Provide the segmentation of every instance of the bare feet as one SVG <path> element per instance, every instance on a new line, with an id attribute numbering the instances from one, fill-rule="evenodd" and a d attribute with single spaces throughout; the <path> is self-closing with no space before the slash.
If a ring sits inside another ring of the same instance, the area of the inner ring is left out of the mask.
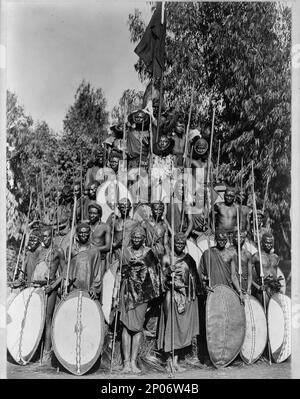
<path id="1" fill-rule="evenodd" d="M 124 361 L 124 366 L 122 370 L 121 371 L 122 374 L 129 373 L 131 373 L 132 372 L 131 365 L 129 361 Z"/>
<path id="2" fill-rule="evenodd" d="M 178 361 L 174 361 L 174 367 L 177 372 L 184 372 L 187 370 L 181 366 L 176 362 Z"/>
<path id="3" fill-rule="evenodd" d="M 137 366 L 135 361 L 131 361 L 131 367 L 132 371 L 134 374 L 138 374 L 142 373 L 142 370 L 139 368 Z"/>

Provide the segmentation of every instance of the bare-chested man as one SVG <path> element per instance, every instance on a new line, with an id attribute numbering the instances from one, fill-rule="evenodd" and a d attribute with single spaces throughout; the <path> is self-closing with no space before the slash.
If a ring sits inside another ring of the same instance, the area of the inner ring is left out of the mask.
<path id="1" fill-rule="evenodd" d="M 236 290 L 239 294 L 241 301 L 243 302 L 243 293 L 251 294 L 252 278 L 252 258 L 250 253 L 243 247 L 245 242 L 246 232 L 240 232 L 240 247 L 241 269 L 241 283 L 240 285 L 239 266 L 239 262 L 238 255 L 239 257 L 238 242 L 238 233 L 236 230 L 233 235 L 233 245 L 229 249 L 231 253 L 230 261 L 229 261 L 231 269 L 231 277 L 233 285 Z"/>
<path id="2" fill-rule="evenodd" d="M 91 234 L 90 238 L 92 244 L 98 248 L 101 252 L 101 260 L 103 264 L 102 267 L 106 269 L 106 256 L 110 249 L 111 241 L 111 229 L 108 223 L 101 222 L 102 212 L 102 207 L 95 202 L 91 202 L 88 207 L 89 218 L 91 230 Z"/>
<path id="3" fill-rule="evenodd" d="M 259 252 L 257 252 L 253 255 L 252 262 L 254 266 L 256 274 L 256 279 L 252 283 L 257 290 L 256 295 L 258 299 L 262 300 L 262 291 L 265 290 L 269 298 L 274 292 L 280 292 L 281 286 L 280 282 L 277 277 L 277 272 L 279 261 L 280 260 L 279 256 L 272 252 L 274 245 L 274 236 L 270 233 L 264 233 L 262 237 L 261 248 L 261 255 L 262 267 L 264 278 L 264 284 L 261 284 L 260 269 L 260 261 Z"/>
<path id="4" fill-rule="evenodd" d="M 216 230 L 219 230 L 227 233 L 229 243 L 231 244 L 232 242 L 233 231 L 237 226 L 237 210 L 236 206 L 234 202 L 235 196 L 235 189 L 233 188 L 227 187 L 224 196 L 224 202 L 219 202 L 214 205 L 215 215 L 215 226 Z"/>

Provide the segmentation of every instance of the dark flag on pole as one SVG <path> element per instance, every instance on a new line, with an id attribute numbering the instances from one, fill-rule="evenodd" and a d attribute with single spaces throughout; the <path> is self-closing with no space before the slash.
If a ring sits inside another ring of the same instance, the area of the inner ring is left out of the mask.
<path id="1" fill-rule="evenodd" d="M 161 2 L 158 2 L 156 8 L 140 42 L 137 46 L 134 51 L 145 63 L 148 70 L 154 78 L 160 78 L 164 70 L 165 58 L 165 48 L 166 26 L 166 21 L 164 17 L 163 19 L 162 12 L 163 10 Z"/>

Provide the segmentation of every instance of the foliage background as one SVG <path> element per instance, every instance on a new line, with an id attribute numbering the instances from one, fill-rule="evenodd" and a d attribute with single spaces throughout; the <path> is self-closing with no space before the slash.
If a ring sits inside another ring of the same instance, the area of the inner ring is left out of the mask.
<path id="1" fill-rule="evenodd" d="M 260 207 L 267 193 L 265 206 L 275 235 L 277 252 L 286 258 L 290 259 L 291 145 L 291 124 L 290 120 L 291 102 L 291 8 L 280 3 L 256 2 L 214 3 L 166 2 L 167 29 L 166 48 L 167 58 L 163 84 L 166 107 L 187 119 L 192 89 L 194 85 L 194 100 L 192 114 L 192 126 L 198 126 L 202 133 L 211 123 L 213 106 L 216 110 L 213 156 L 216 160 L 219 139 L 221 144 L 219 175 L 228 183 L 239 186 L 242 178 L 244 187 L 250 192 L 251 161 L 254 161 L 255 185 Z M 15 256 L 20 240 L 29 204 L 30 192 L 33 196 L 34 209 L 43 212 L 43 189 L 46 207 L 55 202 L 55 198 L 64 184 L 70 184 L 80 177 L 81 159 L 84 173 L 97 147 L 104 141 L 109 131 L 107 105 L 102 89 L 92 87 L 90 83 L 82 81 L 76 91 L 73 104 L 69 108 L 64 119 L 62 135 L 52 131 L 45 121 L 34 121 L 18 102 L 16 93 L 7 92 L 7 227 L 8 250 Z M 128 89 L 123 92 L 111 115 L 111 123 L 123 123 L 125 98 L 127 114 L 140 107 L 143 93 Z M 143 21 L 138 9 L 128 16 L 129 40 L 137 44 L 144 32 L 147 21 Z M 142 82 L 147 83 L 149 77 L 142 62 L 138 61 L 135 68 Z M 8 255 L 9 271 L 13 265 Z M 244 167 L 241 171 L 242 159 Z"/>

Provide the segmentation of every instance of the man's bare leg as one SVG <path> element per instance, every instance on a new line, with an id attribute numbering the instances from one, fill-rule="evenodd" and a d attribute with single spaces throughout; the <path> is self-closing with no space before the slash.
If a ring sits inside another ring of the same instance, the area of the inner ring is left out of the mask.
<path id="1" fill-rule="evenodd" d="M 130 361 L 131 341 L 131 337 L 126 327 L 123 327 L 122 336 L 122 347 L 124 359 L 124 366 L 122 370 L 123 373 L 129 373 L 132 371 L 131 368 Z"/>
<path id="2" fill-rule="evenodd" d="M 133 372 L 135 373 L 139 373 L 143 372 L 138 368 L 136 362 L 140 346 L 142 340 L 142 336 L 143 336 L 142 332 L 137 332 L 139 333 L 134 334 L 132 338 L 132 342 L 131 359 L 131 367 Z"/>

